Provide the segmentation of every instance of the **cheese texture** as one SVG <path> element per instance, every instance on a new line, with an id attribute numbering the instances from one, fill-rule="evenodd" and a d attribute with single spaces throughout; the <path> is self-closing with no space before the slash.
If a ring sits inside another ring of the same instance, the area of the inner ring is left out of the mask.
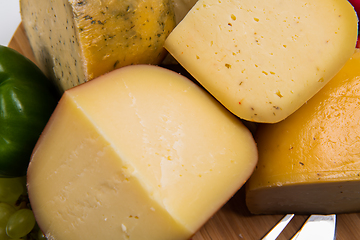
<path id="1" fill-rule="evenodd" d="M 241 121 L 225 109 L 204 90 L 186 78 L 172 71 L 160 67 L 144 65 L 136 65 L 119 69 L 65 92 L 36 146 L 28 170 L 28 190 L 31 203 L 37 222 L 49 239 L 95 239 L 128 239 L 149 240 L 188 239 L 241 187 L 251 174 L 257 162 L 257 149 L 251 134 Z"/>
<path id="2" fill-rule="evenodd" d="M 159 64 L 166 55 L 163 45 L 166 38 L 175 25 L 175 18 L 172 3 L 168 0 L 111 0 L 95 1 L 73 0 L 20 0 L 22 21 L 39 67 L 52 79 L 54 80 L 62 91 L 90 80 L 112 70 L 123 66 L 135 64 Z"/>
<path id="3" fill-rule="evenodd" d="M 333 213 L 360 212 L 360 158 L 359 154 L 360 144 L 359 138 L 360 134 L 360 51 L 357 51 L 336 76 L 319 92 L 309 101 L 297 111 L 282 122 L 275 124 L 264 124 L 260 125 L 255 139 L 258 145 L 259 155 L 259 161 L 255 171 L 246 186 L 246 202 L 249 209 L 252 213 L 264 214 L 277 213 L 307 213 L 311 214 L 320 213 L 324 214 Z"/>
<path id="4" fill-rule="evenodd" d="M 357 36 L 357 16 L 351 5 L 345 0 L 299 0 L 285 1 L 279 0 L 271 1 L 263 0 L 259 1 L 247 0 L 240 1 L 222 0 L 200 0 L 174 29 L 165 42 L 165 47 L 179 63 L 183 65 L 208 91 L 233 113 L 239 117 L 249 121 L 274 123 L 283 120 L 301 106 L 325 85 L 341 68 L 351 56 L 355 47 Z"/>

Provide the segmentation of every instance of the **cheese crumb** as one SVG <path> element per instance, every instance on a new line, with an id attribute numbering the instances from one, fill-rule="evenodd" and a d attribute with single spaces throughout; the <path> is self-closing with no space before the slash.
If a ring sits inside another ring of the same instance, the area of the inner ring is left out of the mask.
<path id="1" fill-rule="evenodd" d="M 121 224 L 122 230 L 122 231 L 126 233 L 127 231 L 127 227 L 123 224 Z"/>

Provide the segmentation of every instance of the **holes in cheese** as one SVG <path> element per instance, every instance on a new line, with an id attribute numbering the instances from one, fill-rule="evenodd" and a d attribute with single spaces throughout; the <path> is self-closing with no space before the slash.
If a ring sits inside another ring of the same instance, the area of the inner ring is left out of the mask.
<path id="1" fill-rule="evenodd" d="M 33 154 L 28 170 L 28 188 L 30 201 L 39 226 L 50 239 L 133 239 L 146 240 L 188 239 L 210 217 L 241 187 L 251 174 L 257 162 L 257 149 L 252 135 L 239 119 L 228 111 L 200 87 L 184 77 L 174 72 L 160 67 L 145 65 L 134 65 L 115 70 L 96 79 L 66 91 L 38 142 Z"/>
<path id="2" fill-rule="evenodd" d="M 115 1 L 111 0 L 93 1 L 75 0 L 77 1 L 61 0 L 54 1 L 46 0 L 21 0 L 20 4 L 23 23 L 37 62 L 43 71 L 54 80 L 62 91 L 78 85 L 119 67 L 134 64 L 159 64 L 166 55 L 163 45 L 166 38 L 175 25 L 175 18 L 172 3 L 168 0 L 129 0 Z"/>
<path id="3" fill-rule="evenodd" d="M 256 1 L 248 0 L 239 1 L 221 0 L 200 0 L 174 29 L 165 42 L 165 47 L 177 61 L 187 69 L 205 88 L 227 108 L 236 115 L 248 121 L 263 122 L 271 123 L 281 121 L 296 110 L 317 92 L 335 75 L 352 55 L 357 40 L 357 16 L 351 5 L 345 0 Z"/>
<path id="4" fill-rule="evenodd" d="M 357 51 L 333 79 L 309 101 L 293 114 L 280 123 L 260 125 L 256 136 L 259 152 L 259 162 L 246 187 L 246 201 L 250 212 L 263 214 L 276 213 L 320 213 L 324 214 L 333 213 L 360 212 L 360 159 L 359 154 L 360 142 L 359 138 L 360 134 L 360 51 Z"/>

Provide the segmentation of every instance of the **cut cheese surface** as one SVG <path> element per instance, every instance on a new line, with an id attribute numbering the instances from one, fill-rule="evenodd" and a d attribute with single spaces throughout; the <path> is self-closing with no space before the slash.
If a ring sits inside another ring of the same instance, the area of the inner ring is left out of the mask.
<path id="1" fill-rule="evenodd" d="M 257 162 L 257 149 L 251 133 L 239 120 L 216 101 L 208 93 L 186 78 L 174 72 L 156 66 L 138 65 L 121 68 L 65 92 L 36 146 L 28 170 L 28 188 L 31 204 L 39 226 L 50 239 L 145 239 L 149 240 L 188 239 L 241 187 L 251 174 Z"/>
<path id="2" fill-rule="evenodd" d="M 301 106 L 325 85 L 341 68 L 351 56 L 355 47 L 357 36 L 357 16 L 351 5 L 345 0 L 331 0 L 263 1 L 200 0 L 195 5 L 182 21 L 176 27 L 165 41 L 165 47 L 178 62 L 182 65 L 217 99 L 233 113 L 239 117 L 249 121 L 274 123 L 283 120 Z"/>
<path id="3" fill-rule="evenodd" d="M 78 0 L 74 1 L 64 0 L 53 1 L 47 0 L 21 0 L 20 4 L 23 23 L 37 62 L 43 71 L 57 83 L 61 91 L 68 89 L 90 80 L 114 69 L 128 65 L 145 63 L 154 64 L 160 63 L 167 53 L 162 46 L 166 38 L 175 25 L 175 16 L 170 0 L 132 0 L 114 1 L 110 0 L 98 1 L 86 1 Z"/>
<path id="4" fill-rule="evenodd" d="M 260 125 L 256 135 L 256 141 L 258 145 L 259 161 L 255 170 L 246 187 L 246 201 L 250 212 L 263 214 L 276 213 L 333 213 L 360 212 L 360 159 L 359 154 L 360 142 L 359 138 L 360 134 L 360 51 L 357 51 L 336 76 L 319 92 L 296 112 L 280 123 Z"/>

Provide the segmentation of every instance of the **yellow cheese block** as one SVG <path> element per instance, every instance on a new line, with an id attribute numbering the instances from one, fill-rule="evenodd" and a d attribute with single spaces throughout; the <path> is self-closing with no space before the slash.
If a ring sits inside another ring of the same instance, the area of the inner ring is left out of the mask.
<path id="1" fill-rule="evenodd" d="M 360 212 L 360 207 L 360 118 L 360 51 L 357 51 L 341 70 L 326 86 L 301 108 L 282 122 L 273 125 L 267 124 L 260 125 L 256 136 L 259 152 L 259 162 L 246 187 L 246 202 L 249 209 L 252 213 L 268 214 L 273 213 L 333 213 Z"/>
<path id="2" fill-rule="evenodd" d="M 171 0 L 131 0 L 115 1 L 111 0 L 93 1 L 78 0 L 74 1 L 66 0 L 21 0 L 20 4 L 23 23 L 37 62 L 42 70 L 57 83 L 61 91 L 65 90 L 94 78 L 112 70 L 123 66 L 142 63 L 157 64 L 167 55 L 163 45 L 166 38 L 175 25 L 175 18 Z"/>
<path id="3" fill-rule="evenodd" d="M 136 65 L 115 70 L 96 79 L 66 91 L 37 144 L 28 169 L 28 188 L 31 204 L 38 224 L 49 239 L 73 240 L 126 239 L 151 240 L 188 239 L 242 186 L 254 170 L 257 160 L 257 149 L 251 133 L 238 119 L 224 108 L 205 91 L 188 79 L 172 71 L 160 67 L 145 65 Z"/>
<path id="4" fill-rule="evenodd" d="M 351 56 L 354 50 L 357 38 L 357 15 L 347 0 L 329 0 L 263 1 L 244 0 L 240 1 L 222 0 L 200 0 L 174 29 L 165 42 L 165 47 L 179 63 L 183 65 L 209 92 L 234 114 L 249 121 L 274 123 L 284 119 L 301 106 L 325 85 L 341 68 Z"/>

